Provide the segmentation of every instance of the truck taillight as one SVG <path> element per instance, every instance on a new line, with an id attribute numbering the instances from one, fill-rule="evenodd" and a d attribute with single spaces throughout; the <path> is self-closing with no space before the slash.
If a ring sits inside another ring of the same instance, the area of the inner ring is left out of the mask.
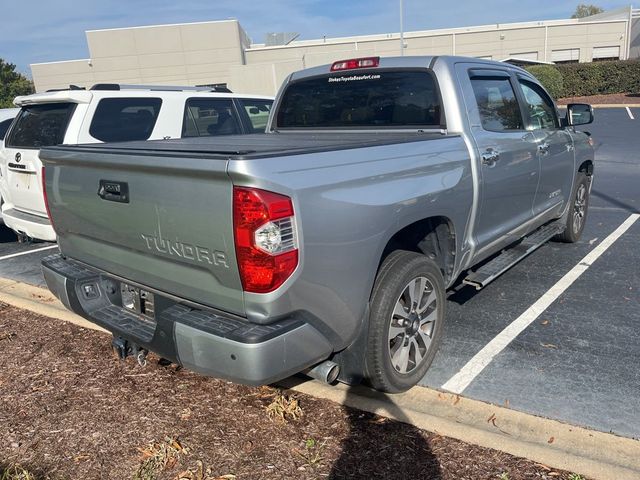
<path id="1" fill-rule="evenodd" d="M 361 58 L 338 61 L 333 63 L 330 69 L 331 72 L 338 71 L 356 69 L 363 68 L 367 68 L 378 67 L 379 63 L 380 57 L 367 57 L 365 58 Z"/>
<path id="2" fill-rule="evenodd" d="M 235 242 L 237 260 L 244 291 L 256 293 L 266 293 L 276 290 L 291 276 L 298 264 L 298 249 L 293 206 L 290 197 L 259 189 L 242 187 L 233 187 L 233 207 Z"/>
<path id="3" fill-rule="evenodd" d="M 41 174 L 42 190 L 45 208 L 48 217 L 52 227 L 55 232 L 55 229 L 50 211 L 50 210 L 47 193 L 46 186 L 45 167 L 43 166 L 41 170 Z"/>

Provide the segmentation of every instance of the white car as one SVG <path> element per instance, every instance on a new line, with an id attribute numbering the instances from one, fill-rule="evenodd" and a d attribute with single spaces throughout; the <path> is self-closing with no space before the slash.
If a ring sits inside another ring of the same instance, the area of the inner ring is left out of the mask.
<path id="1" fill-rule="evenodd" d="M 0 152 L 3 147 L 5 135 L 14 119 L 20 110 L 19 108 L 8 108 L 4 109 L 0 109 Z M 1 209 L 2 199 L 0 194 L 0 211 Z M 0 213 L 0 219 L 1 217 L 1 212 Z"/>
<path id="2" fill-rule="evenodd" d="M 266 126 L 273 98 L 261 96 L 234 94 L 225 88 L 174 87 L 98 84 L 88 90 L 71 87 L 67 90 L 49 92 L 17 97 L 14 102 L 21 110 L 9 130 L 0 151 L 0 192 L 3 198 L 2 211 L 5 224 L 16 232 L 20 241 L 31 239 L 55 241 L 56 236 L 47 215 L 42 192 L 42 164 L 39 158 L 39 148 L 60 144 L 76 144 L 255 133 L 263 133 Z"/>
<path id="3" fill-rule="evenodd" d="M 20 110 L 19 108 L 8 108 L 6 109 L 0 109 L 0 145 L 2 144 L 6 133 L 8 130 L 12 122 Z"/>

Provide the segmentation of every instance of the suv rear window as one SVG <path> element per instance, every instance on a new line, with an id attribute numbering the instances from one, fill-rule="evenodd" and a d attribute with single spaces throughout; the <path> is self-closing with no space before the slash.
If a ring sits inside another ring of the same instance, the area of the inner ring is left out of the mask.
<path id="1" fill-rule="evenodd" d="M 424 70 L 413 70 L 391 71 L 379 70 L 369 73 L 343 73 L 300 80 L 288 86 L 278 110 L 277 128 L 348 128 L 359 127 L 368 128 L 441 127 L 441 108 L 439 94 L 436 82 L 431 72 Z"/>
<path id="2" fill-rule="evenodd" d="M 105 142 L 114 142 L 144 140 L 148 140 L 152 133 L 159 114 L 162 103 L 161 98 L 132 98 L 104 98 L 100 100 L 94 114 L 89 131 L 90 135 L 96 139 Z"/>
<path id="3" fill-rule="evenodd" d="M 30 148 L 39 148 L 56 145 L 63 143 L 65 134 L 70 120 L 76 105 L 75 103 L 53 103 L 47 104 L 24 106 L 19 113 L 14 125 L 6 139 L 7 147 Z"/>

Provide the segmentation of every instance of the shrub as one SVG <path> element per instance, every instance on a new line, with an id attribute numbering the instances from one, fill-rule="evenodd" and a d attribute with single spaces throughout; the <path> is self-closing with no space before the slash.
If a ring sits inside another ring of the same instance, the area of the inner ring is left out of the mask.
<path id="1" fill-rule="evenodd" d="M 547 65 L 535 65 L 527 68 L 528 71 L 535 76 L 550 94 L 552 97 L 557 98 L 564 96 L 563 76 L 555 66 Z"/>
<path id="2" fill-rule="evenodd" d="M 527 70 L 537 77 L 544 86 L 555 96 L 571 97 L 621 93 L 640 93 L 640 61 L 636 60 L 610 61 L 550 66 L 543 65 L 529 67 Z M 553 74 L 552 69 L 561 75 L 561 94 L 555 93 L 554 88 L 557 81 L 550 78 Z"/>

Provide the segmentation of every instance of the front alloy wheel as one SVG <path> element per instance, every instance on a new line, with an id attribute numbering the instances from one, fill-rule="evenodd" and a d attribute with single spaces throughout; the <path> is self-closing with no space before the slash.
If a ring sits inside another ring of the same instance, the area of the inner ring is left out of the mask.
<path id="1" fill-rule="evenodd" d="M 555 237 L 556 240 L 567 243 L 576 243 L 580 238 L 585 226 L 588 211 L 590 186 L 593 177 L 588 176 L 583 172 L 579 172 L 576 183 L 572 200 L 566 218 L 564 231 Z"/>
<path id="2" fill-rule="evenodd" d="M 585 183 L 580 183 L 576 192 L 576 194 L 573 209 L 573 222 L 572 227 L 574 235 L 579 235 L 582 230 L 586 214 L 587 198 L 587 187 Z"/>

